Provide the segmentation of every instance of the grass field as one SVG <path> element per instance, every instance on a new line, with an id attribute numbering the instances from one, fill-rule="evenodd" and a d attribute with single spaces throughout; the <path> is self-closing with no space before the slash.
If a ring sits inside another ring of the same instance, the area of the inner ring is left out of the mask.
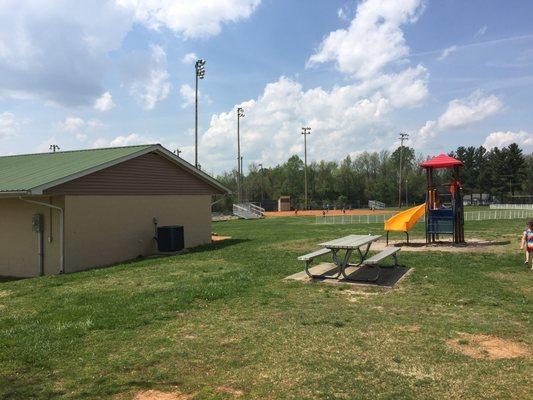
<path id="1" fill-rule="evenodd" d="M 283 277 L 303 269 L 295 257 L 315 248 L 317 242 L 347 234 L 380 232 L 383 225 L 316 225 L 311 217 L 219 222 L 212 227 L 217 233 L 234 238 L 175 257 L 147 260 L 68 275 L 0 282 L 0 398 L 130 399 L 149 388 L 185 395 L 177 398 L 211 399 L 240 398 L 271 399 L 521 399 L 532 398 L 533 345 L 532 302 L 533 274 L 525 268 L 517 240 L 524 221 L 488 221 L 467 223 L 466 236 L 512 241 L 500 253 L 476 253 L 400 252 L 400 261 L 416 270 L 394 290 L 357 289 L 328 285 L 281 281 Z M 493 359 L 488 352 L 474 348 L 479 338 L 500 342 L 523 353 L 520 357 Z M 420 224 L 413 235 L 422 236 Z M 461 348 L 476 350 L 468 355 Z"/>

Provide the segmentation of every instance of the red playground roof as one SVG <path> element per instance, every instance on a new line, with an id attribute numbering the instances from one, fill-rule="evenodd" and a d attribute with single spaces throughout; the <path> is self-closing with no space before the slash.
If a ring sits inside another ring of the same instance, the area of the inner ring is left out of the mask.
<path id="1" fill-rule="evenodd" d="M 430 159 L 420 164 L 421 168 L 451 168 L 455 166 L 463 166 L 463 163 L 461 161 L 447 155 L 443 153 Z"/>

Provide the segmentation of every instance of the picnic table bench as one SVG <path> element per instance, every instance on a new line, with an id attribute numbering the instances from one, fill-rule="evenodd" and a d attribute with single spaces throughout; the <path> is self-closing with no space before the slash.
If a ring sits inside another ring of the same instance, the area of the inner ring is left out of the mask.
<path id="1" fill-rule="evenodd" d="M 305 271 L 308 276 L 312 278 L 325 279 L 338 279 L 342 276 L 345 280 L 353 281 L 346 272 L 346 268 L 351 266 L 361 268 L 365 266 L 371 267 L 376 269 L 376 275 L 367 281 L 374 281 L 379 278 L 380 270 L 380 262 L 391 256 L 394 261 L 393 267 L 398 265 L 396 253 L 401 249 L 398 247 L 388 247 L 377 254 L 367 259 L 368 253 L 372 244 L 381 238 L 381 235 L 350 235 L 340 238 L 318 244 L 323 247 L 322 248 L 308 254 L 298 257 L 298 260 L 305 262 Z M 334 264 L 338 267 L 335 275 L 315 275 L 310 272 L 309 268 L 314 259 L 330 253 L 331 252 Z M 359 254 L 359 263 L 350 265 L 349 260 L 354 249 Z M 339 255 L 339 251 L 345 251 L 344 256 Z"/>

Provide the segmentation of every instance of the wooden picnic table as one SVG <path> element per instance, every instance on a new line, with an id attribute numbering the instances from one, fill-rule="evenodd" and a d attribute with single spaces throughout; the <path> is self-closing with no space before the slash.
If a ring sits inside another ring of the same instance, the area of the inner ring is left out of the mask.
<path id="1" fill-rule="evenodd" d="M 338 269 L 337 274 L 330 277 L 336 279 L 342 275 L 346 280 L 350 280 L 346 273 L 346 267 L 353 266 L 357 267 L 362 265 L 367 256 L 370 249 L 371 245 L 382 237 L 381 235 L 348 235 L 343 237 L 321 243 L 319 245 L 330 250 L 331 250 L 334 262 Z M 350 264 L 349 262 L 351 254 L 355 249 L 358 253 L 361 262 L 355 264 Z M 340 251 L 345 251 L 344 257 L 338 255 Z M 363 252 L 360 248 L 364 248 Z"/>

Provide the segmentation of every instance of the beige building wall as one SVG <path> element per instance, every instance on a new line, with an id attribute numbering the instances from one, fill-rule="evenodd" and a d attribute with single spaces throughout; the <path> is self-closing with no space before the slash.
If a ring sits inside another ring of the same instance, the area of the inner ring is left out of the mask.
<path id="1" fill-rule="evenodd" d="M 103 266 L 157 253 L 157 245 L 153 238 L 155 234 L 153 218 L 157 217 L 160 226 L 171 225 L 184 225 L 185 247 L 192 247 L 211 242 L 211 195 L 127 195 L 105 196 L 65 196 L 66 219 L 65 223 L 66 245 L 65 253 L 67 273 L 99 266 Z"/>
<path id="2" fill-rule="evenodd" d="M 17 198 L 2 198 L 0 202 L 0 276 L 29 277 L 39 275 L 38 251 L 38 234 L 32 231 L 32 215 L 37 214 L 43 214 L 44 218 L 43 246 L 44 252 L 44 274 L 59 274 L 59 254 L 60 250 L 59 223 L 59 212 L 46 207 L 27 203 Z M 51 197 L 31 197 L 32 200 L 53 204 L 60 207 L 64 207 L 64 199 L 61 195 Z"/>

